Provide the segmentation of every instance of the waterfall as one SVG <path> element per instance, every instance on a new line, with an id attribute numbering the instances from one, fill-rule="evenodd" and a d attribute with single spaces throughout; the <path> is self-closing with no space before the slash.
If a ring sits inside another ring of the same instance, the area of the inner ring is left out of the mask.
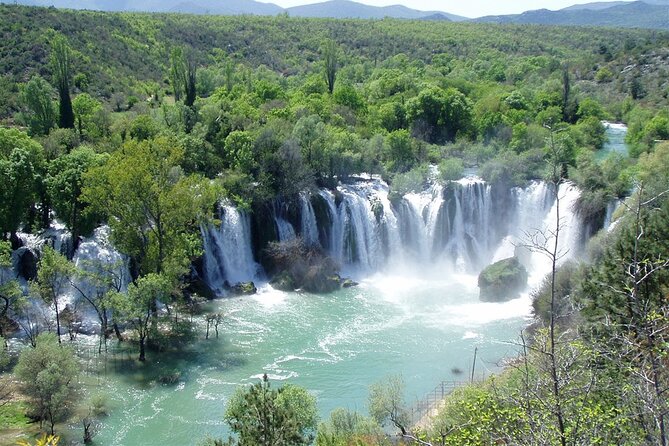
<path id="1" fill-rule="evenodd" d="M 291 223 L 281 217 L 276 217 L 275 222 L 277 226 L 279 241 L 288 241 L 292 240 L 296 238 L 296 234 L 294 229 Z"/>
<path id="2" fill-rule="evenodd" d="M 329 255 L 338 261 L 341 261 L 341 257 L 342 247 L 341 243 L 343 239 L 342 228 L 339 222 L 339 213 L 336 206 L 334 194 L 328 190 L 320 190 L 319 194 L 326 204 L 328 212 L 328 227 L 325 233 L 329 235 L 326 248 Z"/>
<path id="3" fill-rule="evenodd" d="M 317 225 L 315 214 L 309 195 L 305 193 L 301 193 L 299 197 L 300 197 L 301 230 L 301 236 L 304 242 L 309 246 L 320 246 L 319 237 L 319 231 Z"/>
<path id="4" fill-rule="evenodd" d="M 562 183 L 559 187 L 557 195 L 559 199 L 559 210 L 555 198 L 553 187 L 543 182 L 534 182 L 528 188 L 516 190 L 517 202 L 517 214 L 513 236 L 517 254 L 530 273 L 530 281 L 531 285 L 537 285 L 551 269 L 551 259 L 543 253 L 538 251 L 536 247 L 545 247 L 550 250 L 554 247 L 558 212 L 560 216 L 559 225 L 559 235 L 557 256 L 559 265 L 574 257 L 579 250 L 579 244 L 581 240 L 582 225 L 575 211 L 575 204 L 580 194 L 579 188 L 568 182 Z M 530 245 L 536 245 L 533 250 Z"/>
<path id="5" fill-rule="evenodd" d="M 93 299 L 99 294 L 112 290 L 122 291 L 126 290 L 131 278 L 127 258 L 113 248 L 109 239 L 110 233 L 110 227 L 105 225 L 96 229 L 91 237 L 83 238 L 74 254 L 72 261 L 82 273 L 73 278 L 74 286 L 69 286 L 61 303 L 73 305 L 83 313 L 81 332 L 90 333 L 98 331 L 99 321 L 94 309 L 87 304 L 77 305 L 85 300 L 81 293 Z"/>
<path id="6" fill-rule="evenodd" d="M 439 271 L 452 270 L 474 274 L 495 261 L 518 255 L 531 273 L 538 277 L 545 270 L 546 262 L 537 253 L 517 248 L 528 243 L 528 238 L 541 232 L 547 234 L 553 227 L 557 211 L 553 189 L 544 182 L 534 181 L 524 188 L 509 189 L 493 186 L 474 176 L 441 184 L 434 181 L 424 191 L 393 197 L 389 196 L 389 185 L 376 177 L 349 184 L 340 184 L 335 190 L 321 189 L 316 194 L 302 193 L 292 202 L 275 202 L 269 219 L 274 222 L 278 241 L 292 240 L 298 233 L 308 245 L 320 247 L 340 265 L 345 274 L 369 274 L 387 267 Z M 229 284 L 256 279 L 260 267 L 254 260 L 251 245 L 251 233 L 249 215 L 229 206 L 222 206 L 222 222 L 220 227 L 203 228 L 205 251 L 204 271 L 206 280 L 215 290 L 221 290 L 226 280 Z M 573 211 L 573 205 L 579 194 L 579 190 L 568 182 L 559 188 L 562 227 L 560 239 L 561 262 L 570 257 L 580 248 L 581 224 Z M 547 235 L 543 241 L 549 245 L 551 239 Z"/>
<path id="7" fill-rule="evenodd" d="M 402 241 L 404 252 L 418 261 L 427 261 L 432 257 L 433 251 L 439 244 L 437 240 L 437 226 L 439 222 L 439 214 L 444 202 L 444 191 L 442 186 L 435 183 L 427 191 L 419 193 L 412 192 L 404 196 L 400 203 L 400 210 L 399 214 L 402 228 Z M 446 231 L 451 232 L 447 227 Z"/>
<path id="8" fill-rule="evenodd" d="M 613 220 L 615 213 L 619 209 L 623 202 L 620 198 L 612 201 L 607 204 L 605 217 L 603 225 L 603 230 L 609 231 L 613 229 L 616 225 L 616 221 Z"/>
<path id="9" fill-rule="evenodd" d="M 110 234 L 110 230 L 109 226 L 105 225 L 96 229 L 92 237 L 83 239 L 75 252 L 73 259 L 73 263 L 82 271 L 101 274 L 112 278 L 113 286 L 120 290 L 126 289 L 130 281 L 130 274 L 127 259 L 120 253 L 113 248 L 109 239 Z M 97 284 L 86 277 L 80 277 L 76 279 L 75 283 L 81 290 L 90 295 L 96 291 Z"/>
<path id="10" fill-rule="evenodd" d="M 226 284 L 231 285 L 256 279 L 260 268 L 254 259 L 251 244 L 251 228 L 249 215 L 228 204 L 223 204 L 220 209 L 221 215 L 221 222 L 220 226 L 211 225 L 206 228 L 202 228 L 204 251 L 204 279 L 213 290 L 220 292 L 224 289 Z"/>
<path id="11" fill-rule="evenodd" d="M 328 251 L 331 256 L 342 265 L 369 271 L 374 271 L 384 264 L 387 258 L 396 254 L 401 249 L 398 219 L 394 213 L 388 197 L 388 185 L 379 181 L 370 181 L 351 185 L 344 185 L 337 188 L 338 201 L 330 191 L 322 191 L 321 195 L 326 201 L 331 217 L 330 243 Z"/>

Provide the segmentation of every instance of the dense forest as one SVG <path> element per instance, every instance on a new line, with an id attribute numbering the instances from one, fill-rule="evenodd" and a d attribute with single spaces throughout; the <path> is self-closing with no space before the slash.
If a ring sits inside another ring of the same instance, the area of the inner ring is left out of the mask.
<path id="1" fill-rule="evenodd" d="M 25 420 L 39 421 L 40 431 L 57 434 L 61 425 L 91 407 L 83 422 L 85 442 L 92 442 L 91 420 L 105 414 L 104 403 L 84 400 L 76 377 L 80 366 L 66 339 L 78 317 L 60 301 L 64 287 L 73 286 L 98 317 L 100 350 L 114 337 L 136 346 L 138 360 L 149 364 L 163 353 L 187 345 L 196 335 L 195 314 L 218 331 L 221 315 L 201 313 L 202 300 L 215 294 L 192 277 L 203 251 L 201 226 L 219 220 L 218 204 L 224 202 L 249 212 L 257 229 L 253 247 L 267 273 L 292 288 L 328 291 L 337 266 L 322 252 L 299 244 L 281 244 L 262 216 L 279 200 L 294 202 L 301 192 L 335 186 L 364 174 L 377 175 L 389 184 L 391 200 L 437 181 L 447 184 L 472 169 L 488 183 L 516 187 L 538 179 L 552 184 L 557 197 L 559 185 L 569 180 L 579 188 L 578 213 L 594 232 L 602 227 L 608 204 L 618 199 L 623 203 L 614 229 L 591 240 L 585 260 L 558 265 L 560 251 L 536 244 L 553 262 L 552 272 L 533 297 L 535 320 L 518 343 L 519 356 L 498 376 L 454 391 L 431 423 L 414 430 L 407 422 L 401 379 L 390 378 L 370 388 L 369 416 L 341 409 L 318 425 L 314 397 L 298 386 L 275 387 L 266 380 L 239 391 L 221 415 L 236 436 L 228 440 L 206 439 L 207 444 L 315 444 L 323 446 L 392 444 L 387 425 L 408 444 L 451 445 L 510 444 L 578 445 L 583 444 L 668 444 L 669 306 L 667 294 L 669 181 L 669 33 L 661 31 L 383 20 L 346 20 L 110 13 L 0 5 L 0 336 L 25 340 L 23 350 L 1 342 L 0 419 L 6 428 L 37 433 Z M 111 244 L 128 260 L 127 287 L 113 263 L 86 268 L 70 262 L 79 242 L 104 224 L 109 226 Z M 56 219 L 70 232 L 72 243 L 61 249 L 45 246 L 38 257 L 20 264 L 17 278 L 11 264 L 25 234 L 42 234 Z M 630 156 L 597 157 L 606 140 L 603 121 L 626 122 Z M 43 302 L 56 316 L 47 325 L 33 311 L 32 300 Z M 245 294 L 253 284 L 240 284 L 231 291 Z M 553 235 L 557 241 L 562 222 L 557 218 Z M 56 444 L 46 436 L 40 444 Z"/>

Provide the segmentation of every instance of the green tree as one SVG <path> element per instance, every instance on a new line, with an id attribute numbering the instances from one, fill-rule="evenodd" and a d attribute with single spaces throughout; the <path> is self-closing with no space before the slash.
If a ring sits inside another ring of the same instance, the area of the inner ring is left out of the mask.
<path id="1" fill-rule="evenodd" d="M 409 428 L 409 414 L 405 406 L 404 397 L 404 382 L 401 376 L 391 376 L 384 380 L 370 386 L 368 403 L 370 416 L 379 424 L 383 426 L 389 422 L 400 431 L 401 436 L 410 435 Z"/>
<path id="2" fill-rule="evenodd" d="M 52 98 L 53 92 L 53 87 L 41 77 L 37 75 L 32 77 L 30 81 L 23 86 L 21 93 L 21 98 L 23 103 L 29 110 L 27 114 L 30 133 L 34 135 L 44 135 L 48 134 L 50 130 L 56 126 L 57 115 Z"/>
<path id="3" fill-rule="evenodd" d="M 443 160 L 439 165 L 439 173 L 442 180 L 447 181 L 454 181 L 462 178 L 464 170 L 464 166 L 462 160 L 458 158 L 449 158 Z"/>
<path id="4" fill-rule="evenodd" d="M 139 141 L 147 140 L 153 138 L 159 134 L 160 130 L 159 126 L 151 116 L 147 115 L 140 115 L 134 119 L 130 125 L 129 133 L 131 137 Z"/>
<path id="5" fill-rule="evenodd" d="M 74 116 L 70 92 L 71 76 L 71 68 L 70 64 L 71 50 L 65 37 L 58 34 L 53 40 L 51 47 L 51 63 L 52 71 L 59 95 L 59 127 L 64 128 L 74 128 Z"/>
<path id="6" fill-rule="evenodd" d="M 386 146 L 387 152 L 385 157 L 386 161 L 386 167 L 388 171 L 402 173 L 411 169 L 415 162 L 415 158 L 413 152 L 413 145 L 411 137 L 407 130 L 398 130 L 392 132 L 386 137 Z"/>
<path id="7" fill-rule="evenodd" d="M 197 69 L 192 56 L 188 55 L 183 48 L 179 47 L 173 49 L 170 56 L 171 69 L 170 76 L 175 96 L 175 100 L 180 101 L 183 95 L 184 106 L 192 107 L 195 101 L 197 92 Z"/>
<path id="8" fill-rule="evenodd" d="M 328 421 L 319 424 L 315 442 L 316 446 L 375 445 L 385 444 L 383 441 L 385 435 L 377 424 L 370 418 L 354 412 L 342 408 L 333 410 Z"/>
<path id="9" fill-rule="evenodd" d="M 16 232 L 22 224 L 28 223 L 28 217 L 37 198 L 42 196 L 42 175 L 44 167 L 44 160 L 43 151 L 40 145 L 23 132 L 15 129 L 6 129 L 0 128 L 0 182 L 1 186 L 0 191 L 0 234 Z"/>
<path id="10" fill-rule="evenodd" d="M 302 150 L 302 154 L 307 163 L 315 172 L 320 172 L 325 170 L 323 155 L 323 150 L 327 131 L 325 125 L 318 115 L 309 115 L 299 119 L 294 126 L 292 136 L 299 144 Z"/>
<path id="11" fill-rule="evenodd" d="M 248 131 L 233 131 L 225 138 L 225 149 L 229 164 L 234 168 L 239 170 L 244 173 L 251 173 L 256 165 L 253 152 L 254 138 Z"/>
<path id="12" fill-rule="evenodd" d="M 346 84 L 338 86 L 333 95 L 333 100 L 337 103 L 348 107 L 356 113 L 363 112 L 366 108 L 366 103 L 362 95 L 351 85 Z"/>
<path id="13" fill-rule="evenodd" d="M 5 327 L 8 325 L 10 312 L 18 310 L 22 302 L 23 293 L 12 271 L 11 245 L 9 242 L 0 240 L 0 337 L 4 337 L 5 333 Z"/>
<path id="14" fill-rule="evenodd" d="M 183 62 L 184 60 L 184 52 L 182 47 L 177 47 L 172 49 L 170 56 L 170 82 L 173 89 L 175 101 L 181 100 L 183 92 L 183 85 L 185 84 L 186 76 L 185 67 Z"/>
<path id="15" fill-rule="evenodd" d="M 47 421 L 50 426 L 50 433 L 54 434 L 55 423 L 63 419 L 71 409 L 76 396 L 77 377 L 79 372 L 79 367 L 73 351 L 68 347 L 59 345 L 56 335 L 49 333 L 45 333 L 38 336 L 35 348 L 27 348 L 21 352 L 15 371 L 16 375 L 23 383 L 24 392 L 32 401 L 31 407 L 40 422 Z"/>
<path id="16" fill-rule="evenodd" d="M 98 154 L 93 150 L 87 147 L 80 147 L 67 154 L 56 159 L 50 163 L 46 181 L 49 194 L 52 200 L 52 206 L 60 220 L 64 222 L 72 234 L 73 240 L 77 241 L 80 235 L 85 235 L 91 232 L 99 221 L 99 215 L 93 212 L 85 212 L 88 206 L 81 198 L 84 174 L 91 168 L 103 165 L 106 159 L 105 155 Z"/>
<path id="17" fill-rule="evenodd" d="M 63 294 L 70 282 L 70 279 L 74 272 L 74 265 L 68 261 L 66 257 L 59 253 L 49 246 L 45 246 L 42 253 L 38 266 L 38 274 L 33 286 L 35 293 L 46 303 L 54 307 L 56 319 L 56 333 L 59 344 L 61 342 L 60 335 L 60 313 L 61 309 L 59 304 Z"/>
<path id="18" fill-rule="evenodd" d="M 93 308 L 100 324 L 99 353 L 101 353 L 104 344 L 105 350 L 109 325 L 109 311 L 112 306 L 112 298 L 115 293 L 120 293 L 128 279 L 125 272 L 125 266 L 122 261 L 116 262 L 110 262 L 105 259 L 95 259 L 88 262 L 82 262 L 76 265 L 70 284 L 75 291 Z"/>
<path id="19" fill-rule="evenodd" d="M 135 277 L 142 274 L 168 272 L 176 277 L 186 270 L 191 260 L 201 251 L 199 223 L 211 216 L 217 193 L 210 182 L 199 176 L 184 176 L 179 165 L 183 156 L 183 149 L 173 139 L 159 138 L 139 142 L 131 140 L 111 156 L 103 166 L 91 168 L 84 176 L 84 186 L 81 199 L 91 204 L 91 210 L 107 216 L 111 231 L 111 242 L 123 253 L 131 257 L 136 268 Z"/>
<path id="20" fill-rule="evenodd" d="M 164 274 L 151 273 L 138 279 L 128 286 L 127 293 L 114 293 L 110 299 L 112 308 L 115 312 L 115 319 L 121 321 L 126 321 L 136 333 L 139 344 L 139 361 L 146 361 L 146 343 L 151 331 L 150 321 L 152 317 L 155 301 L 167 302 L 174 289 L 172 281 Z"/>
<path id="21" fill-rule="evenodd" d="M 428 142 L 454 141 L 457 134 L 468 131 L 472 116 L 472 107 L 468 98 L 462 93 L 454 88 L 443 89 L 436 86 L 429 86 L 421 91 L 418 95 L 407 102 L 407 116 L 409 121 L 413 123 L 414 134 L 419 135 Z"/>
<path id="22" fill-rule="evenodd" d="M 102 110 L 102 104 L 87 93 L 82 93 L 75 97 L 75 98 L 72 102 L 72 106 L 80 138 L 84 138 L 84 128 L 88 134 L 92 133 L 93 127 L 93 120 L 98 113 Z"/>
<path id="23" fill-rule="evenodd" d="M 233 444 L 241 446 L 290 446 L 309 445 L 313 440 L 318 418 L 315 398 L 304 389 L 293 385 L 285 385 L 277 389 L 272 389 L 268 377 L 264 375 L 262 381 L 245 388 L 238 388 L 232 398 L 225 412 L 225 420 L 238 438 Z"/>
<path id="24" fill-rule="evenodd" d="M 329 93 L 333 94 L 337 73 L 339 66 L 339 49 L 336 42 L 332 39 L 328 39 L 322 44 L 321 49 L 324 65 L 324 71 Z"/>

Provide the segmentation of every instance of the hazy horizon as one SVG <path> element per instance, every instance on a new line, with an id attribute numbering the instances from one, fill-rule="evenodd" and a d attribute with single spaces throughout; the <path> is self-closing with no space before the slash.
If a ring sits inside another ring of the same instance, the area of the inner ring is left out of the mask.
<path id="1" fill-rule="evenodd" d="M 577 4 L 591 3 L 587 0 L 545 0 L 535 1 L 529 0 L 507 1 L 479 0 L 471 0 L 467 2 L 424 0 L 352 0 L 361 3 L 374 6 L 388 6 L 400 4 L 413 9 L 428 11 L 441 11 L 466 17 L 473 18 L 491 15 L 497 15 L 516 14 L 531 10 L 544 9 L 557 10 Z M 328 0 L 258 0 L 267 3 L 273 3 L 285 8 L 301 5 L 320 3 Z M 625 2 L 634 0 L 621 0 Z"/>

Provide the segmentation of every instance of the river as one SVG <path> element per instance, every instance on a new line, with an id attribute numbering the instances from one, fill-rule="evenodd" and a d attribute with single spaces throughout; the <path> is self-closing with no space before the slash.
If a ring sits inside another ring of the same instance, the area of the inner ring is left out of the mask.
<path id="1" fill-rule="evenodd" d="M 229 435 L 223 420 L 226 403 L 238 386 L 253 383 L 266 373 L 275 387 L 287 382 L 303 386 L 316 396 L 321 417 L 325 419 L 334 408 L 342 407 L 366 413 L 368 386 L 390 375 L 401 375 L 406 383 L 406 399 L 409 404 L 424 396 L 443 380 L 468 380 L 475 348 L 479 349 L 475 375 L 479 378 L 499 369 L 503 360 L 517 354 L 516 340 L 531 318 L 531 301 L 529 293 L 506 303 L 482 303 L 478 300 L 477 269 L 462 268 L 459 262 L 426 259 L 417 262 L 405 261 L 373 271 L 366 267 L 358 273 L 359 286 L 325 295 L 277 291 L 263 284 L 256 296 L 219 299 L 209 304 L 209 310 L 224 314 L 219 336 L 204 340 L 203 321 L 199 321 L 199 340 L 179 354 L 163 355 L 150 354 L 145 366 L 132 361 L 110 362 L 103 374 L 85 377 L 87 395 L 102 394 L 109 401 L 110 415 L 102 419 L 95 445 L 191 446 L 208 435 L 220 437 Z M 494 238 L 487 225 L 499 225 L 499 216 L 480 186 L 463 184 L 455 209 L 464 216 L 452 216 L 450 225 L 462 224 L 461 231 L 454 229 L 452 237 L 464 237 L 469 230 L 475 239 L 486 239 L 490 249 L 480 249 L 486 264 L 513 254 L 513 237 L 537 225 L 554 221 L 555 208 L 546 199 L 547 189 L 538 183 L 515 193 L 515 215 L 508 223 L 509 236 Z M 227 213 L 228 226 L 208 242 L 223 244 L 208 251 L 222 251 L 220 262 L 225 265 L 238 264 L 240 259 L 251 256 L 248 225 L 240 215 Z M 343 188 L 344 206 L 358 206 L 357 210 L 332 210 L 332 220 L 342 219 L 342 227 L 366 225 L 357 232 L 365 235 L 369 252 L 357 255 L 371 266 L 374 256 L 370 247 L 375 245 L 369 227 L 373 218 L 364 192 Z M 421 226 L 421 221 L 429 222 L 435 195 L 406 197 L 406 207 L 418 222 L 403 224 L 430 235 L 435 228 Z M 608 124 L 606 152 L 621 151 L 623 127 Z M 566 228 L 563 232 L 565 253 L 578 256 L 579 227 Z M 545 259 L 530 258 L 530 285 L 537 286 L 548 269 Z M 567 207 L 579 194 L 567 186 L 562 193 L 563 214 L 571 224 L 577 220 Z M 242 279 L 255 273 L 252 258 L 233 268 Z M 342 228 L 329 232 L 342 237 L 331 244 L 337 249 L 334 255 L 344 252 Z M 207 266 L 218 282 L 224 280 L 223 266 L 216 264 Z M 405 247 L 398 236 L 393 256 L 404 259 Z M 175 375 L 174 383 L 160 384 L 160 375 Z M 477 210 L 471 214 L 478 223 L 466 219 L 466 207 L 475 206 Z M 319 234 L 318 228 L 302 228 L 302 234 Z M 303 224 L 315 225 L 315 218 L 303 218 Z M 388 221 L 399 221 L 401 214 L 388 216 Z M 71 426 L 71 436 L 78 435 L 78 425 Z M 416 253 L 423 249 L 414 241 Z"/>

